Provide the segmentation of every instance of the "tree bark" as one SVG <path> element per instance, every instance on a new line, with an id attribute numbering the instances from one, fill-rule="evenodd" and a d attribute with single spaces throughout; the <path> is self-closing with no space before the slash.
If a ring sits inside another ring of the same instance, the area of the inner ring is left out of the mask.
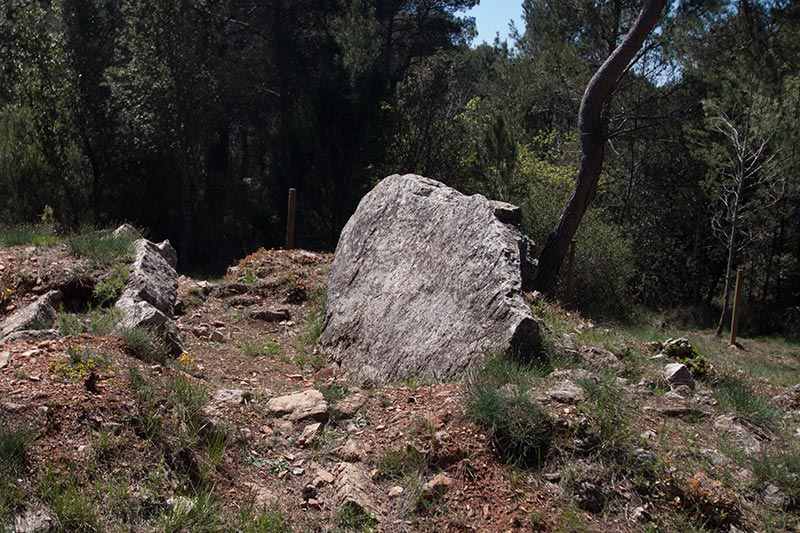
<path id="1" fill-rule="evenodd" d="M 607 120 L 602 115 L 603 106 L 614 86 L 655 25 L 667 0 L 646 0 L 635 22 L 624 39 L 593 76 L 584 93 L 579 111 L 578 124 L 581 141 L 582 159 L 574 190 L 554 230 L 547 239 L 540 254 L 538 271 L 533 283 L 534 288 L 546 294 L 552 294 L 557 275 L 569 245 L 595 193 L 604 158 L 604 149 L 607 138 Z"/>

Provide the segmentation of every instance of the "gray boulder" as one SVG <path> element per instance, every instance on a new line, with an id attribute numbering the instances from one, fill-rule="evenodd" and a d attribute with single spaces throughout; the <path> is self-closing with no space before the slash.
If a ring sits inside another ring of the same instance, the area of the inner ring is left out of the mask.
<path id="1" fill-rule="evenodd" d="M 532 356 L 540 341 L 537 325 L 523 297 L 523 283 L 532 276 L 534 264 L 529 251 L 530 242 L 520 229 L 520 209 L 510 204 L 489 200 L 480 195 L 467 196 L 439 182 L 416 175 L 393 175 L 380 182 L 362 201 L 340 236 L 329 280 L 327 305 L 320 345 L 331 361 L 353 378 L 379 383 L 411 377 L 450 379 L 463 375 L 490 354 L 510 351 L 523 358 Z"/>
<path id="2" fill-rule="evenodd" d="M 14 312 L 5 319 L 0 327 L 0 339 L 4 339 L 11 334 L 18 331 L 51 329 L 55 325 L 57 318 L 57 313 L 55 307 L 62 299 L 62 293 L 59 291 L 51 291 L 43 295 L 30 304 Z"/>
<path id="3" fill-rule="evenodd" d="M 129 279 L 121 295 L 114 306 L 122 312 L 123 317 L 118 325 L 122 329 L 145 327 L 162 334 L 172 355 L 181 354 L 184 350 L 182 337 L 173 319 L 174 305 L 177 298 L 178 276 L 174 268 L 164 256 L 165 250 L 172 249 L 167 240 L 158 245 L 144 239 L 138 239 L 134 244 L 136 252 Z"/>
<path id="4" fill-rule="evenodd" d="M 178 283 L 178 277 L 175 269 L 162 254 L 162 249 L 157 245 L 144 239 L 139 239 L 134 242 L 135 252 L 135 259 L 131 269 L 131 274 L 121 297 L 129 297 L 137 301 L 144 300 L 169 317 L 173 317 L 173 306 L 177 297 Z"/>

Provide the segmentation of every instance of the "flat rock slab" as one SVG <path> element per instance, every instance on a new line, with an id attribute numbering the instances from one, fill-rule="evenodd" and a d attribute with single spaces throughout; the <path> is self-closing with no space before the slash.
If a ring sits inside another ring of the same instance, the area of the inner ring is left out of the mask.
<path id="1" fill-rule="evenodd" d="M 583 388 L 569 380 L 562 380 L 550 389 L 546 393 L 549 398 L 561 403 L 579 403 L 585 400 L 585 393 Z"/>
<path id="2" fill-rule="evenodd" d="M 379 493 L 365 468 L 361 465 L 350 463 L 340 463 L 337 467 L 334 498 L 340 508 L 348 505 L 352 505 L 359 509 L 370 514 L 380 522 L 382 516 L 372 496 Z"/>
<path id="3" fill-rule="evenodd" d="M 61 332 L 57 329 L 45 329 L 43 330 L 26 330 L 14 331 L 2 339 L 1 343 L 26 342 L 33 343 L 37 343 L 45 341 L 61 339 Z"/>
<path id="4" fill-rule="evenodd" d="M 50 291 L 30 304 L 16 311 L 7 317 L 0 326 L 0 339 L 3 339 L 15 332 L 27 330 L 37 330 L 50 329 L 55 325 L 57 318 L 57 313 L 55 307 L 62 299 L 62 293 L 59 291 Z"/>
<path id="5" fill-rule="evenodd" d="M 383 180 L 364 198 L 342 232 L 330 274 L 324 328 L 320 343 L 326 356 L 346 374 L 358 380 L 379 383 L 414 377 L 426 379 L 453 379 L 461 376 L 492 354 L 511 351 L 522 357 L 531 357 L 539 344 L 538 327 L 523 297 L 523 280 L 530 279 L 533 267 L 528 240 L 519 227 L 520 209 L 512 205 L 489 200 L 480 195 L 467 196 L 434 180 L 414 175 L 394 175 Z"/>
<path id="6" fill-rule="evenodd" d="M 286 418 L 292 421 L 309 420 L 325 421 L 328 417 L 328 404 L 321 392 L 315 389 L 311 389 L 284 396 L 273 398 L 267 403 L 267 408 L 274 416 Z"/>

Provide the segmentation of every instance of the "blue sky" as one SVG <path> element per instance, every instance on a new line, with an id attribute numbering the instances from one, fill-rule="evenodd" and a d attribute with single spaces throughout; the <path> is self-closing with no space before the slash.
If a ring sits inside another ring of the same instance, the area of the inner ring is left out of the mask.
<path id="1" fill-rule="evenodd" d="M 525 29 L 522 23 L 522 0 L 481 0 L 478 6 L 466 12 L 466 16 L 475 17 L 478 35 L 473 44 L 478 45 L 484 41 L 492 43 L 497 32 L 499 32 L 501 40 L 509 40 L 509 21 L 513 19 L 517 27 L 521 31 Z"/>

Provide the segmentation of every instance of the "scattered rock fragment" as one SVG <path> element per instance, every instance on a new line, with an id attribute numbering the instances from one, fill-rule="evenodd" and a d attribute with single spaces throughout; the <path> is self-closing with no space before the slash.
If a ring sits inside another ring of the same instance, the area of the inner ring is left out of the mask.
<path id="1" fill-rule="evenodd" d="M 392 498 L 400 496 L 404 491 L 403 487 L 399 486 L 393 486 L 388 490 L 387 497 Z"/>
<path id="2" fill-rule="evenodd" d="M 248 391 L 240 389 L 221 389 L 213 393 L 212 398 L 216 401 L 221 403 L 242 404 L 252 401 L 252 393 Z"/>
<path id="3" fill-rule="evenodd" d="M 777 508 L 783 508 L 790 503 L 790 498 L 780 490 L 780 488 L 771 483 L 765 483 L 760 489 L 762 500 L 769 506 Z"/>
<path id="4" fill-rule="evenodd" d="M 620 366 L 620 362 L 617 356 L 610 351 L 596 346 L 583 346 L 580 350 L 580 354 L 585 364 L 591 367 L 597 368 L 616 367 Z"/>
<path id="5" fill-rule="evenodd" d="M 547 396 L 551 399 L 561 403 L 572 404 L 579 403 L 585 400 L 585 393 L 583 388 L 569 380 L 561 380 L 546 392 Z"/>
<path id="6" fill-rule="evenodd" d="M 364 455 L 363 447 L 354 439 L 348 439 L 336 452 L 337 456 L 346 462 L 353 463 L 361 461 L 363 459 Z"/>
<path id="7" fill-rule="evenodd" d="M 333 474 L 326 470 L 320 469 L 315 472 L 315 476 L 325 483 L 330 484 L 334 482 L 335 478 Z"/>
<path id="8" fill-rule="evenodd" d="M 49 514 L 42 510 L 34 510 L 28 509 L 21 515 L 15 517 L 13 531 L 17 533 L 42 533 L 51 531 L 53 519 Z"/>
<path id="9" fill-rule="evenodd" d="M 365 468 L 359 464 L 347 463 L 340 463 L 337 467 L 337 473 L 334 498 L 337 504 L 341 507 L 352 505 L 363 512 L 370 514 L 377 520 L 381 520 L 382 516 L 371 495 L 378 493 L 377 489 Z"/>
<path id="10" fill-rule="evenodd" d="M 641 523 L 652 521 L 652 517 L 645 507 L 639 506 L 634 509 L 631 514 L 631 521 Z"/>
<path id="11" fill-rule="evenodd" d="M 253 311 L 250 316 L 254 319 L 269 322 L 277 322 L 290 319 L 291 317 L 290 312 L 286 309 L 280 308 L 282 309 L 262 309 Z"/>
<path id="12" fill-rule="evenodd" d="M 678 363 L 671 363 L 664 366 L 664 375 L 671 387 L 686 386 L 693 390 L 695 386 L 694 381 L 688 368 L 684 364 Z"/>
<path id="13" fill-rule="evenodd" d="M 361 408 L 365 405 L 367 398 L 362 392 L 356 392 L 355 393 L 344 398 L 335 404 L 336 413 L 338 418 L 343 419 L 349 419 L 356 415 Z"/>
<path id="14" fill-rule="evenodd" d="M 231 306 L 240 307 L 246 307 L 250 306 L 255 305 L 261 302 L 261 298 L 256 295 L 245 294 L 232 297 L 228 302 Z"/>
<path id="15" fill-rule="evenodd" d="M 602 492 L 594 483 L 588 481 L 584 481 L 577 484 L 574 490 L 573 496 L 573 500 L 578 507 L 588 512 L 596 514 L 601 513 L 605 503 L 605 498 Z"/>
<path id="16" fill-rule="evenodd" d="M 328 404 L 321 392 L 315 389 L 309 389 L 307 390 L 284 396 L 273 398 L 267 403 L 267 408 L 274 416 L 286 418 L 292 421 L 298 421 L 310 419 L 314 420 L 323 421 L 327 420 L 328 414 Z"/>
<path id="17" fill-rule="evenodd" d="M 755 457 L 760 454 L 762 448 L 759 440 L 752 430 L 753 428 L 746 427 L 743 421 L 736 415 L 730 414 L 717 417 L 714 421 L 714 427 L 722 431 L 725 436 L 740 446 L 742 450 L 749 457 Z"/>
<path id="18" fill-rule="evenodd" d="M 427 496 L 443 496 L 449 491 L 453 483 L 453 479 L 443 472 L 441 472 L 432 479 L 424 484 L 422 488 L 423 494 Z"/>
<path id="19" fill-rule="evenodd" d="M 6 367 L 9 363 L 11 355 L 10 352 L 4 351 L 5 352 L 0 352 L 0 369 L 2 369 Z"/>
<path id="20" fill-rule="evenodd" d="M 296 442 L 297 446 L 303 447 L 308 446 L 314 443 L 321 427 L 321 423 L 313 423 L 306 426 L 301 434 L 298 438 Z"/>

